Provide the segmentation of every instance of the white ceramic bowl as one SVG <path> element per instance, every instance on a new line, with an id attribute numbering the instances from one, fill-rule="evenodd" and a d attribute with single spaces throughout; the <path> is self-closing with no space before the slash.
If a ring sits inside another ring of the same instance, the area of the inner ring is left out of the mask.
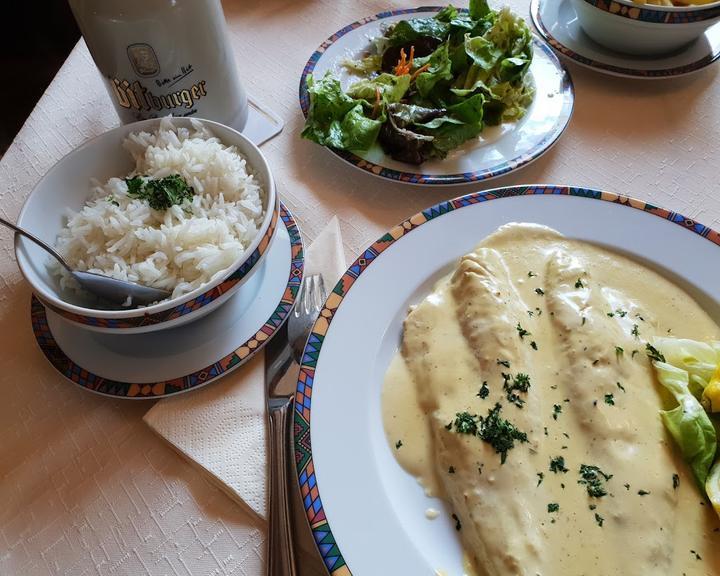
<path id="1" fill-rule="evenodd" d="M 658 6 L 650 4 L 637 4 L 629 0 L 572 0 L 581 27 L 592 39 L 610 49 L 631 54 L 652 56 L 679 50 L 699 38 L 711 26 L 720 21 L 720 1 L 710 4 L 679 7 L 673 6 Z"/>
<path id="2" fill-rule="evenodd" d="M 199 318 L 221 305 L 255 272 L 266 254 L 277 229 L 279 201 L 270 169 L 261 151 L 250 141 L 236 130 L 212 121 L 200 120 L 226 145 L 233 145 L 244 155 L 263 186 L 265 216 L 257 236 L 242 257 L 235 262 L 222 277 L 181 297 L 140 309 L 120 310 L 100 310 L 89 307 L 82 297 L 60 289 L 58 281 L 47 268 L 51 257 L 37 246 L 17 235 L 15 243 L 16 256 L 21 271 L 43 303 L 69 320 L 92 330 L 110 333 L 130 333 L 148 332 L 177 326 Z M 32 232 L 50 245 L 54 245 L 58 234 L 65 224 L 65 209 L 81 210 L 90 193 L 90 178 L 104 181 L 113 176 L 119 177 L 129 173 L 135 167 L 132 158 L 122 147 L 122 142 L 130 132 L 156 130 L 160 119 L 152 119 L 117 127 L 87 142 L 60 160 L 38 183 L 26 201 L 18 219 L 18 225 Z M 172 122 L 178 126 L 190 126 L 190 119 L 173 117 Z"/>

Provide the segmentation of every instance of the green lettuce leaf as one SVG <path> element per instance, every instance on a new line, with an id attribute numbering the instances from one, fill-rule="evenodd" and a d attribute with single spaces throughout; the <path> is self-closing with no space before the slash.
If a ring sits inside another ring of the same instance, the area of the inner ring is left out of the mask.
<path id="1" fill-rule="evenodd" d="M 476 20 L 482 19 L 492 12 L 488 4 L 487 0 L 470 0 L 469 5 L 469 13 L 472 18 Z"/>
<path id="2" fill-rule="evenodd" d="M 709 417 L 700 403 L 690 391 L 688 383 L 688 372 L 665 362 L 654 361 L 653 364 L 659 381 L 674 397 L 678 404 L 676 408 L 660 412 L 664 424 L 680 449 L 684 459 L 690 466 L 700 486 L 704 488 L 707 477 L 714 460 L 717 444 L 717 434 Z"/>
<path id="3" fill-rule="evenodd" d="M 427 70 L 419 74 L 415 81 L 415 85 L 419 94 L 424 98 L 428 97 L 439 82 L 444 81 L 452 80 L 452 64 L 449 57 L 448 44 L 444 43 L 439 46 L 429 57 L 426 62 L 430 65 Z M 417 62 L 420 67 L 425 63 Z"/>
<path id="4" fill-rule="evenodd" d="M 477 94 L 455 105 L 448 107 L 446 117 L 437 119 L 425 125 L 425 131 L 434 137 L 432 144 L 437 156 L 444 157 L 450 151 L 470 139 L 478 136 L 483 128 L 483 110 L 485 99 L 482 94 Z"/>
<path id="5" fill-rule="evenodd" d="M 374 101 L 376 97 L 376 88 L 378 88 L 385 102 L 399 102 L 404 96 L 410 85 L 410 75 L 397 76 L 392 74 L 384 73 L 372 79 L 361 80 L 351 85 L 347 91 L 348 96 L 357 99 L 364 99 L 370 102 Z"/>
<path id="6" fill-rule="evenodd" d="M 443 40 L 448 36 L 451 26 L 449 22 L 444 22 L 435 18 L 414 18 L 416 19 L 403 20 L 394 25 L 387 36 L 389 46 L 402 46 L 410 43 L 421 37 L 428 37 Z"/>
<path id="7" fill-rule="evenodd" d="M 312 76 L 308 77 L 308 90 L 310 97 L 310 106 L 305 126 L 301 134 L 303 138 L 311 140 L 323 145 L 346 150 L 367 150 L 375 141 L 385 118 L 372 119 L 365 116 L 362 101 L 354 100 L 343 92 L 339 80 L 327 75 L 317 82 Z"/>

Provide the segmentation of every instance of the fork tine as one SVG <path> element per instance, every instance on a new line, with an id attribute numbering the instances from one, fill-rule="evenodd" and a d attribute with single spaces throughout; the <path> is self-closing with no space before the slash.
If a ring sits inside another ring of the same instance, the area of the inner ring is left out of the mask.
<path id="1" fill-rule="evenodd" d="M 316 281 L 313 287 L 313 310 L 317 312 L 321 310 L 324 302 L 325 296 L 324 278 L 319 274 L 316 278 Z"/>

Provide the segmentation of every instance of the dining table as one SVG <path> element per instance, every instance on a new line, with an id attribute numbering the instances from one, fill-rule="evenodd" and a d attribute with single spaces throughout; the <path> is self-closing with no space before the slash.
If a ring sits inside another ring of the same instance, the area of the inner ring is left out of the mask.
<path id="1" fill-rule="evenodd" d="M 95 395 L 63 379 L 44 358 L 35 341 L 30 320 L 31 291 L 16 265 L 12 233 L 2 228 L 0 240 L 0 575 L 234 575 L 257 576 L 265 572 L 265 538 L 255 539 L 249 547 L 243 510 L 149 429 L 142 419 L 154 401 L 117 399 Z M 271 167 L 281 199 L 295 217 L 306 243 L 311 242 L 334 215 L 338 218 L 348 262 L 395 224 L 435 203 L 475 191 L 520 184 L 551 184 L 580 186 L 624 194 L 670 210 L 714 228 L 720 228 L 720 67 L 714 64 L 692 75 L 666 79 L 632 79 L 608 76 L 566 61 L 575 89 L 574 113 L 564 134 L 548 152 L 525 167 L 495 179 L 454 186 L 416 186 L 380 178 L 356 168 L 300 135 L 305 121 L 297 98 L 300 78 L 308 58 L 324 40 L 351 22 L 386 10 L 423 6 L 425 2 L 398 0 L 224 0 L 223 5 L 229 34 L 243 85 L 252 99 L 272 109 L 284 121 L 284 131 L 261 147 Z M 54 163 L 82 143 L 120 124 L 99 72 L 81 38 L 68 57 L 0 161 L 0 215 L 14 222 L 31 190 Z M 503 0 L 530 22 L 528 0 Z"/>

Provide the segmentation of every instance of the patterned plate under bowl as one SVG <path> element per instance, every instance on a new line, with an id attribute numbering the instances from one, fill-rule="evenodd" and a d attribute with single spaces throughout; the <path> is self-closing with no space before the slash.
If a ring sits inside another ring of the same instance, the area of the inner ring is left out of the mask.
<path id="1" fill-rule="evenodd" d="M 399 162 L 384 153 L 379 144 L 375 144 L 369 151 L 359 154 L 328 148 L 335 154 L 353 166 L 380 177 L 416 185 L 457 185 L 494 178 L 521 168 L 538 158 L 554 145 L 570 121 L 574 100 L 573 84 L 567 71 L 547 45 L 535 38 L 533 59 L 530 70 L 537 94 L 525 117 L 516 123 L 508 123 L 495 127 L 486 127 L 478 140 L 469 141 L 453 151 L 443 160 L 429 160 L 418 166 Z M 300 80 L 300 103 L 303 113 L 307 117 L 310 102 L 307 87 L 307 76 L 321 77 L 329 71 L 339 78 L 344 87 L 356 80 L 342 64 L 345 59 L 360 56 L 369 49 L 371 39 L 382 35 L 381 28 L 395 21 L 412 18 L 431 17 L 443 7 L 423 7 L 384 12 L 350 24 L 327 39 L 310 58 L 305 67 Z"/>
<path id="2" fill-rule="evenodd" d="M 623 77 L 643 79 L 654 79 L 678 77 L 693 73 L 705 68 L 720 58 L 720 24 L 710 27 L 703 36 L 684 50 L 664 56 L 654 57 L 635 56 L 612 51 L 598 44 L 585 34 L 579 24 L 574 6 L 570 0 L 531 0 L 530 13 L 534 25 L 540 35 L 561 55 L 581 65 L 606 74 Z"/>
<path id="3" fill-rule="evenodd" d="M 85 330 L 47 309 L 33 296 L 31 307 L 32 328 L 40 349 L 56 370 L 69 380 L 89 390 L 103 395 L 134 399 L 155 399 L 180 393 L 205 385 L 223 376 L 246 362 L 264 346 L 284 322 L 294 303 L 303 273 L 303 248 L 300 233 L 290 212 L 281 203 L 280 216 L 284 226 L 280 226 L 262 266 L 238 292 L 218 309 L 191 323 L 156 334 L 104 334 Z"/>
<path id="4" fill-rule="evenodd" d="M 720 322 L 720 290 L 716 267 L 696 264 L 720 260 L 720 233 L 676 213 L 610 192 L 558 186 L 521 186 L 471 194 L 433 206 L 393 228 L 362 253 L 334 287 L 306 345 L 297 388 L 294 420 L 296 465 L 306 513 L 320 554 L 332 576 L 394 574 L 432 576 L 439 573 L 463 574 L 462 550 L 449 512 L 430 522 L 425 516 L 425 509 L 446 510 L 441 501 L 427 497 L 418 482 L 399 467 L 385 436 L 381 413 L 381 391 L 384 374 L 399 344 L 403 322 L 408 306 L 421 300 L 440 277 L 449 272 L 459 258 L 501 225 L 511 222 L 532 222 L 551 226 L 569 237 L 602 244 L 639 259 L 681 283 L 716 321 Z"/>

